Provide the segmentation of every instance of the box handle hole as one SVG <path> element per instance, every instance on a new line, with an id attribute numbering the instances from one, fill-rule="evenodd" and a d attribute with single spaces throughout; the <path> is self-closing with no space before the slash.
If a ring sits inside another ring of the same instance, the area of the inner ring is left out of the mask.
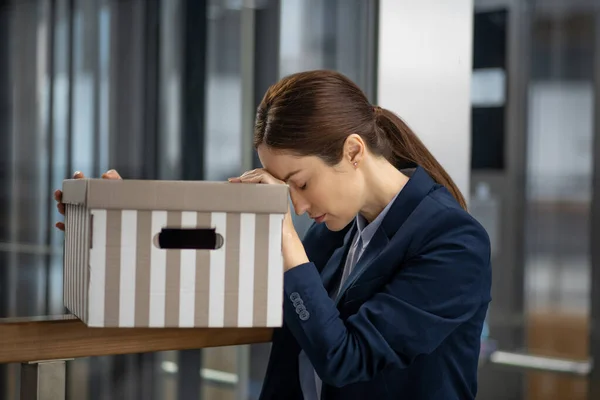
<path id="1" fill-rule="evenodd" d="M 164 249 L 183 249 L 206 250 L 213 250 L 221 248 L 224 242 L 223 236 L 217 233 L 215 228 L 163 228 L 154 238 L 154 244 L 157 248 Z"/>

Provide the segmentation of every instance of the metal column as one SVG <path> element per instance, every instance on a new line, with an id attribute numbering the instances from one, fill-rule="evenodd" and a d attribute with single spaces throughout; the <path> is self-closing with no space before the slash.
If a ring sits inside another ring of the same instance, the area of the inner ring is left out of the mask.
<path id="1" fill-rule="evenodd" d="M 181 153 L 182 163 L 181 179 L 188 180 L 195 180 L 204 179 L 205 167 L 204 147 L 206 124 L 207 52 L 208 39 L 207 12 L 208 5 L 206 0 L 185 0 L 182 6 L 183 12 L 182 45 L 182 102 Z M 169 29 L 167 26 L 162 29 Z"/>
<path id="2" fill-rule="evenodd" d="M 7 0 L 0 0 L 0 132 L 4 132 L 0 137 L 0 182 L 8 182 L 10 178 L 10 152 L 12 139 L 11 135 L 4 134 L 10 132 L 12 123 L 11 121 L 10 68 L 10 53 L 11 33 L 10 28 L 11 12 Z M 0 316 L 7 316 L 9 308 L 9 299 L 8 292 L 5 288 L 9 285 L 10 274 L 7 268 L 0 268 Z M 4 397 L 8 395 L 8 365 L 0 365 L 0 397 Z M 7 242 L 10 234 L 7 224 L 3 223 L 0 226 L 0 242 Z M 0 210 L 8 210 L 10 202 L 7 196 L 0 196 Z M 9 255 L 5 252 L 0 252 L 0 265 L 4 266 L 8 264 Z M 0 218 L 5 221 L 7 216 L 5 212 Z"/>
<path id="3" fill-rule="evenodd" d="M 241 65 L 240 69 L 241 81 L 242 122 L 241 153 L 241 172 L 252 169 L 253 160 L 252 151 L 253 135 L 252 135 L 256 110 L 254 99 L 255 92 L 254 85 L 256 44 L 255 35 L 256 11 L 253 6 L 244 5 L 241 10 L 240 23 L 241 21 L 240 52 L 240 61 Z"/>
<path id="4" fill-rule="evenodd" d="M 253 36 L 255 40 L 253 60 L 254 64 L 252 69 L 254 78 L 253 89 L 253 100 L 252 107 L 255 112 L 268 88 L 280 78 L 279 64 L 280 60 L 279 48 L 280 32 L 280 24 L 281 0 L 268 0 L 265 7 L 255 11 L 255 30 Z M 254 155 L 252 168 L 260 168 L 261 164 L 256 152 L 250 147 L 246 151 Z M 252 129 L 253 122 L 248 129 Z M 252 137 L 251 131 L 247 134 Z"/>
<path id="5" fill-rule="evenodd" d="M 472 159 L 470 212 L 482 222 L 488 231 L 492 242 L 492 264 L 493 268 L 492 301 L 488 319 L 491 335 L 501 350 L 513 350 L 521 348 L 525 342 L 524 327 L 524 237 L 527 137 L 527 108 L 530 54 L 530 7 L 527 1 L 511 0 L 475 0 L 476 25 L 478 21 L 477 15 L 486 14 L 500 17 L 504 10 L 506 30 L 503 38 L 505 45 L 503 66 L 491 63 L 486 59 L 479 63 L 477 53 L 482 47 L 476 36 L 474 42 L 474 69 L 493 68 L 504 71 L 507 83 L 505 98 L 501 105 L 493 107 L 473 105 L 472 116 L 472 146 L 476 148 L 477 140 L 485 134 L 485 141 L 490 141 L 486 129 L 479 129 L 476 122 L 480 112 L 501 113 L 499 126 L 505 125 L 500 136 L 500 145 L 494 149 L 501 149 L 499 165 L 479 167 Z M 479 375 L 479 397 L 490 400 L 500 400 L 522 397 L 524 384 L 523 373 L 512 370 L 499 370 L 483 365 Z M 483 189 L 489 193 L 481 200 L 478 194 Z M 482 150 L 474 149 L 471 153 L 476 154 Z"/>
<path id="6" fill-rule="evenodd" d="M 592 366 L 588 380 L 588 396 L 589 400 L 600 398 L 600 281 L 600 7 L 595 8 L 594 67 L 594 133 L 593 170 L 591 216 L 591 231 L 590 236 L 591 244 L 590 248 L 591 254 L 591 279 L 590 286 L 591 290 L 590 313 L 590 354 L 592 361 Z"/>
<path id="7" fill-rule="evenodd" d="M 53 360 L 49 361 L 42 361 L 22 364 L 21 371 L 20 400 L 64 400 L 66 397 L 66 375 L 65 360 Z"/>

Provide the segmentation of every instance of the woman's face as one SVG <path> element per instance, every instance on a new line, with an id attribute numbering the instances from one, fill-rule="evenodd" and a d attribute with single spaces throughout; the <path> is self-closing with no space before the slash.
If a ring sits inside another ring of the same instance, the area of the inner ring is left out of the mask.
<path id="1" fill-rule="evenodd" d="M 283 181 L 289 185 L 291 198 L 296 214 L 301 215 L 306 213 L 318 223 L 325 223 L 328 229 L 335 231 L 339 231 L 349 224 L 359 211 L 364 201 L 364 181 L 359 173 L 349 160 L 343 159 L 338 165 L 331 167 L 324 163 L 320 158 L 312 156 L 301 157 L 284 152 L 273 150 L 261 144 L 258 148 L 258 154 L 263 167 L 276 178 Z"/>

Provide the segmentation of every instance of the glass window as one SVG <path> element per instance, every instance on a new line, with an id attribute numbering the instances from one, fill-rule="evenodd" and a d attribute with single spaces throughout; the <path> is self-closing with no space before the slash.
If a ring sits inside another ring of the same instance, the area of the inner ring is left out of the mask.
<path id="1" fill-rule="evenodd" d="M 62 294 L 62 246 L 64 235 L 52 227 L 60 218 L 50 193 L 77 169 L 94 178 L 109 168 L 116 168 L 124 178 L 221 180 L 252 167 L 252 128 L 255 110 L 267 86 L 284 75 L 304 69 L 329 68 L 343 71 L 374 98 L 375 0 L 265 0 L 249 2 L 238 0 L 124 0 L 58 0 L 51 2 L 10 2 L 11 6 L 0 8 L 0 129 L 0 184 L 3 188 L 0 203 L 0 317 L 64 313 Z M 269 350 L 269 346 L 235 346 L 202 350 L 85 358 L 68 363 L 68 391 L 71 398 L 86 399 L 144 396 L 152 391 L 156 398 L 258 398 Z M 0 366 L 1 380 L 14 381 L 17 366 Z M 0 386 L 1 398 L 16 398 L 15 385 Z M 300 232 L 307 221 L 297 220 Z"/>

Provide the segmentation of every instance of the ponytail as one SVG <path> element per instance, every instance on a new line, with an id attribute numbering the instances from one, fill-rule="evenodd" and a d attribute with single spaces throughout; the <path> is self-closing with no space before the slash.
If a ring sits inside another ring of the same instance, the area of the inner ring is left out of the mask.
<path id="1" fill-rule="evenodd" d="M 435 182 L 444 186 L 454 197 L 463 209 L 467 209 L 466 201 L 462 194 L 449 175 L 417 136 L 402 119 L 389 110 L 379 107 L 375 107 L 376 127 L 377 135 L 387 146 L 383 145 L 387 150 L 386 158 L 399 168 L 405 168 L 417 165 L 423 168 L 432 178 Z"/>

